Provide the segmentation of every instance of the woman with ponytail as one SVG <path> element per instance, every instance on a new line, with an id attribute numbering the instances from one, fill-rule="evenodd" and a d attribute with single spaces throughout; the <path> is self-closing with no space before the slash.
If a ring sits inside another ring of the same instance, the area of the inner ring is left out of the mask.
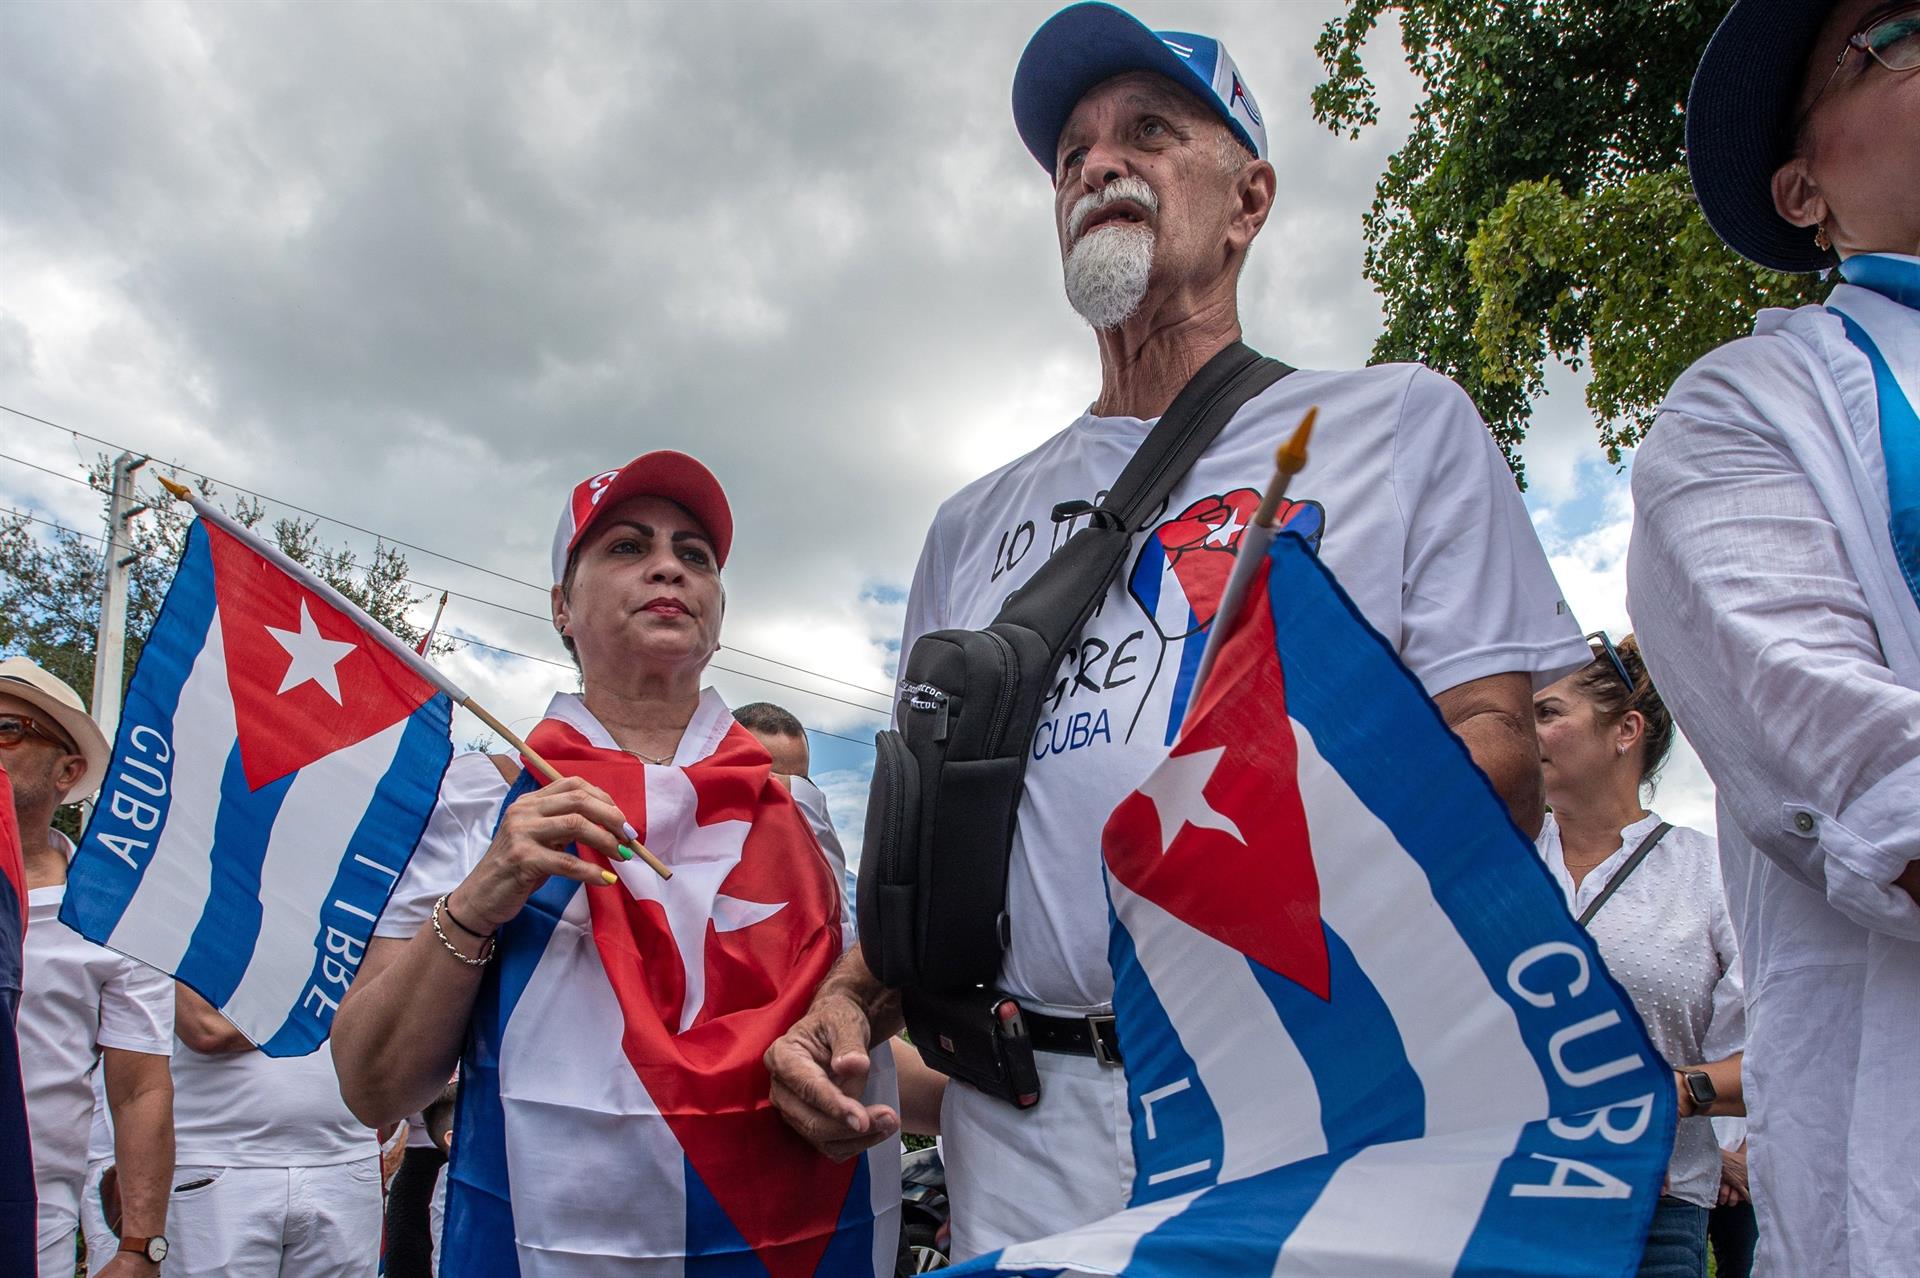
<path id="1" fill-rule="evenodd" d="M 1572 910 L 1591 933 L 1612 975 L 1628 991 L 1655 1045 L 1673 1069 L 1681 1116 L 1667 1182 L 1652 1222 L 1639 1278 L 1706 1278 L 1706 1219 L 1720 1192 L 1722 1160 L 1708 1115 L 1742 1114 L 1740 1069 L 1745 1026 L 1738 958 L 1713 839 L 1696 830 L 1670 825 L 1643 804 L 1673 742 L 1674 724 L 1630 636 L 1616 645 L 1602 631 L 1593 636 L 1595 660 L 1536 694 L 1534 708 L 1549 812 L 1536 845 Z"/>

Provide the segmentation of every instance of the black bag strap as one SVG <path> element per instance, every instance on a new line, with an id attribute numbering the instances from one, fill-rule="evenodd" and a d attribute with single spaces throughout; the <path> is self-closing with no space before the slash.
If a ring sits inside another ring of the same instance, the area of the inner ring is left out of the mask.
<path id="1" fill-rule="evenodd" d="M 1663 821 L 1644 837 L 1629 859 L 1614 875 L 1599 894 L 1579 916 L 1577 921 L 1583 926 L 1587 925 L 1600 909 L 1647 857 L 1663 836 L 1673 828 L 1671 824 Z"/>
<path id="2" fill-rule="evenodd" d="M 1038 633 L 1057 654 L 1081 631 L 1125 558 L 1134 531 L 1170 493 L 1246 402 L 1295 370 L 1236 341 L 1212 357 L 1188 382 L 1139 446 L 1102 503 L 1068 502 L 1054 508 L 1056 521 L 1089 514 L 1092 523 L 1078 532 L 1005 602 L 995 621 L 1020 624 Z M 1062 607 L 1062 598 L 1082 600 L 1078 609 Z"/>

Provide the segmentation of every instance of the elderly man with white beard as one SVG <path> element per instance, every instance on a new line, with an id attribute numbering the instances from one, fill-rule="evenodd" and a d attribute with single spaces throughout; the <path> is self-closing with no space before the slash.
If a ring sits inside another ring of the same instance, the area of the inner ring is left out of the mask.
<path id="1" fill-rule="evenodd" d="M 1059 670 L 1032 743 L 1015 832 L 1006 906 L 1010 934 L 998 987 L 1021 1005 L 1038 1051 L 1041 1103 L 1023 1111 L 957 1081 L 946 1088 L 942 1112 L 955 1255 L 967 1256 L 1097 1219 L 1124 1207 L 1133 1178 L 1127 1091 L 1110 1033 L 1112 992 L 1099 836 L 1110 810 L 1162 760 L 1192 693 L 1191 678 L 1234 548 L 1272 471 L 1274 450 L 1312 404 L 1321 411 L 1311 464 L 1294 480 L 1284 524 L 1314 546 L 1375 629 L 1395 645 L 1530 837 L 1544 811 L 1530 694 L 1592 659 L 1536 539 L 1510 472 L 1467 396 L 1446 378 L 1414 364 L 1351 371 L 1295 371 L 1245 403 L 1135 539 L 1125 564 Z M 1051 177 L 1068 301 L 1095 331 L 1102 383 L 1088 411 L 1027 455 L 972 483 L 942 505 L 929 531 L 908 602 L 903 657 L 928 630 L 983 627 L 1075 528 L 1055 506 L 1098 501 L 1193 374 L 1241 336 L 1236 289 L 1249 249 L 1273 210 L 1277 180 L 1257 105 L 1226 50 L 1207 36 L 1153 31 L 1109 5 L 1081 4 L 1059 12 L 1034 35 L 1016 71 L 1013 108 L 1020 137 Z M 827 1152 L 846 1155 L 896 1131 L 896 1112 L 860 1104 L 869 1044 L 901 1027 L 900 1002 L 854 950 L 826 980 L 807 1015 L 768 1053 L 775 1102 L 797 1130 Z"/>

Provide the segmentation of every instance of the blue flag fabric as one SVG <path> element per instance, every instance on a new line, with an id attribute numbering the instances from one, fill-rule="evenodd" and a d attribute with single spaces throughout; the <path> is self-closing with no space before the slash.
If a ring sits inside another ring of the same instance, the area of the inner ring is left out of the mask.
<path id="1" fill-rule="evenodd" d="M 1191 1273 L 1616 1278 L 1634 1273 L 1670 1156 L 1677 1104 L 1673 1077 L 1524 836 L 1424 692 L 1297 535 L 1277 536 L 1168 760 L 1112 814 L 1104 838 L 1119 1033 L 1126 1061 L 1137 1177 L 1128 1211 L 1077 1230 L 982 1257 L 953 1272 L 1187 1275 Z"/>
<path id="2" fill-rule="evenodd" d="M 1920 411 L 1920 273 L 1920 257 L 1892 254 L 1859 254 L 1844 261 L 1838 269 L 1846 283 L 1836 287 L 1826 305 L 1841 318 L 1848 339 L 1865 354 L 1873 371 L 1879 412 L 1878 430 L 1888 483 L 1889 533 L 1899 567 L 1916 605 L 1920 607 Z"/>

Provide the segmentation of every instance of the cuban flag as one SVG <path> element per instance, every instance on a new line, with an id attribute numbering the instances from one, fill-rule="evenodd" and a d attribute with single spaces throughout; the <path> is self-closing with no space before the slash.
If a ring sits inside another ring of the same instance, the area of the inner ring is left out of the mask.
<path id="1" fill-rule="evenodd" d="M 450 704 L 463 695 L 352 603 L 216 510 L 198 501 L 182 560 L 129 687 L 108 776 L 74 859 L 60 919 L 88 938 L 172 975 L 203 996 L 271 1057 L 307 1055 L 324 1041 L 373 928 L 430 815 L 450 753 Z"/>
<path id="2" fill-rule="evenodd" d="M 1115 809 L 1104 832 L 1117 1024 L 1126 1063 L 1136 1177 L 1128 1210 L 1083 1228 L 980 1258 L 955 1273 L 1222 1274 L 1620 1278 L 1635 1271 L 1669 1158 L 1677 1107 L 1673 1078 L 1526 840 L 1415 680 L 1296 535 L 1275 537 L 1168 760 Z"/>
<path id="3" fill-rule="evenodd" d="M 614 797 L 645 843 L 675 871 L 665 880 L 635 862 L 608 862 L 590 847 L 575 851 L 619 876 L 619 884 L 596 889 L 551 877 L 506 926 L 477 996 L 463 1062 L 442 1249 L 444 1272 L 468 1278 L 634 1278 L 884 1278 L 895 1270 L 900 1182 L 897 1140 L 840 1163 L 818 1155 L 772 1109 L 764 1052 L 802 1013 L 848 939 L 838 877 L 763 748 L 709 689 L 685 734 L 676 767 L 644 764 L 619 749 L 574 697 L 559 696 L 528 742 L 565 774 L 586 777 Z M 893 1103 L 890 1053 L 876 1048 L 868 1098 Z M 501 809 L 535 786 L 523 771 Z"/>
<path id="4" fill-rule="evenodd" d="M 1170 707 L 1165 729 L 1165 743 L 1171 746 L 1187 710 L 1205 643 L 1185 641 L 1207 631 L 1219 606 L 1235 562 L 1235 553 L 1259 506 L 1262 494 L 1252 488 L 1241 488 L 1219 495 L 1200 498 L 1147 533 L 1128 579 L 1128 591 L 1149 618 L 1162 646 L 1161 665 L 1171 656 L 1175 662 Z M 1324 510 L 1317 501 L 1282 502 L 1276 513 L 1276 526 L 1299 534 L 1317 550 L 1324 525 Z"/>
<path id="5" fill-rule="evenodd" d="M 32 1275 L 36 1268 L 37 1202 L 16 1027 L 22 985 L 23 947 L 27 914 L 23 848 L 19 836 L 11 786 L 4 767 L 0 765 L 0 1273 Z"/>

